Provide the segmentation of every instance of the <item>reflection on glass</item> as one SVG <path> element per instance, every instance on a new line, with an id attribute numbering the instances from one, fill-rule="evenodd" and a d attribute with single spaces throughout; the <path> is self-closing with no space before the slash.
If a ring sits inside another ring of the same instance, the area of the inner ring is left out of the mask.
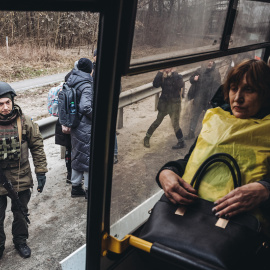
<path id="1" fill-rule="evenodd" d="M 270 41 L 270 30 L 269 32 L 270 24 L 270 4 L 257 1 L 252 1 L 242 0 L 244 1 L 239 1 L 238 6 L 238 12 L 235 23 L 231 38 L 230 48 L 257 43 L 261 43 L 263 42 Z"/>
<path id="2" fill-rule="evenodd" d="M 165 70 L 157 71 L 140 75 L 126 77 L 122 77 L 122 91 L 120 95 L 120 109 L 124 96 L 130 95 L 130 100 L 134 99 L 135 93 L 141 93 L 140 101 L 124 107 L 123 112 L 123 127 L 117 127 L 118 163 L 114 165 L 112 188 L 111 215 L 111 224 L 114 224 L 160 190 L 155 180 L 157 173 L 162 166 L 169 161 L 179 159 L 184 157 L 200 132 L 204 115 L 207 109 L 225 104 L 222 92 L 220 87 L 231 68 L 243 60 L 249 58 L 257 58 L 261 56 L 261 50 L 206 61 L 183 66 L 175 67 L 171 71 Z M 184 137 L 185 148 L 171 149 L 178 142 L 177 132 L 171 119 L 170 112 L 173 102 L 179 106 L 176 110 L 180 110 L 179 125 Z M 150 147 L 145 146 L 145 138 L 151 127 L 162 111 L 166 115 L 150 135 L 149 140 Z M 173 96 L 174 90 L 172 84 L 176 83 L 172 78 L 174 72 L 180 74 L 180 85 L 177 84 L 179 95 Z M 155 79 L 161 78 L 160 88 L 155 87 Z M 169 99 L 171 103 L 163 101 L 162 105 L 170 107 L 161 107 L 160 99 Z M 184 82 L 184 88 L 181 82 L 181 78 Z M 134 229 L 131 224 L 130 231 Z M 179 97 L 181 103 L 177 102 Z"/>
<path id="3" fill-rule="evenodd" d="M 143 61 L 152 61 L 157 59 L 197 53 L 205 51 L 217 50 L 219 47 L 228 7 L 228 1 L 205 0 L 201 1 L 192 0 L 188 1 L 184 1 L 150 0 L 151 1 L 139 0 L 138 6 L 132 54 L 132 64 Z"/>

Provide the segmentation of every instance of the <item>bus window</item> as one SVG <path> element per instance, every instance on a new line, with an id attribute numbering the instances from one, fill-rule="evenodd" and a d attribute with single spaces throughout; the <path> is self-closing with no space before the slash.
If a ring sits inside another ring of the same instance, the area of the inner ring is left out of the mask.
<path id="1" fill-rule="evenodd" d="M 270 19 L 269 15 L 270 11 L 270 7 L 269 3 L 264 3 L 256 1 L 249 1 L 245 0 L 243 1 L 239 1 L 237 11 L 238 9 L 238 15 L 237 15 L 231 38 L 229 48 L 232 48 L 241 46 L 270 41 L 270 36 L 269 29 Z"/>
<path id="2" fill-rule="evenodd" d="M 139 0 L 138 5 L 132 52 L 132 58 L 131 63 L 135 64 L 139 62 L 153 61 L 157 59 L 162 59 L 179 56 L 216 50 L 218 50 L 220 45 L 224 25 L 227 13 L 229 1 L 203 0 L 205 1 L 161 1 L 153 0 L 149 1 Z"/>
<path id="3" fill-rule="evenodd" d="M 111 234 L 120 238 L 134 230 L 149 216 L 148 211 L 153 205 L 155 200 L 159 199 L 162 193 L 155 180 L 156 175 L 161 167 L 169 161 L 179 159 L 184 157 L 200 132 L 204 115 L 207 109 L 225 104 L 224 100 L 215 96 L 231 68 L 243 60 L 261 56 L 262 50 L 258 50 L 230 56 L 224 57 L 172 68 L 171 73 L 181 74 L 184 84 L 179 96 L 181 101 L 178 105 L 180 115 L 179 123 L 183 136 L 185 147 L 178 149 L 171 149 L 178 143 L 177 135 L 169 115 L 167 114 L 158 126 L 157 120 L 162 109 L 158 107 L 162 98 L 160 88 L 154 88 L 156 78 L 160 75 L 164 90 L 173 90 L 166 82 L 172 74 L 166 74 L 166 70 L 150 72 L 141 75 L 122 77 L 122 91 L 120 95 L 118 120 L 123 119 L 122 124 L 117 126 L 118 163 L 114 165 L 113 173 L 111 207 Z M 150 136 L 149 141 L 150 148 L 146 146 L 144 140 L 148 132 Z M 140 100 L 129 105 L 125 101 L 129 95 L 129 100 Z M 170 83 L 177 83 L 172 78 Z M 197 75 L 198 83 L 194 82 Z M 192 129 L 194 134 L 189 134 Z M 175 106 L 171 102 L 169 106 Z"/>

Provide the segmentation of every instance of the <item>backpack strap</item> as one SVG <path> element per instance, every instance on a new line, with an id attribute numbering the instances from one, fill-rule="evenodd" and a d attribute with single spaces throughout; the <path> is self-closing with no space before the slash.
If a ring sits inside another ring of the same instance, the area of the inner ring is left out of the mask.
<path id="1" fill-rule="evenodd" d="M 78 88 L 83 85 L 89 83 L 85 81 L 82 81 L 84 82 L 79 83 L 73 88 L 75 91 L 75 99 L 77 105 L 77 98 L 76 93 Z"/>
<path id="2" fill-rule="evenodd" d="M 20 150 L 21 151 L 22 134 L 22 129 L 21 118 L 19 115 L 17 118 L 17 126 L 19 138 Z M 19 192 L 20 184 L 20 180 L 19 182 L 20 174 L 20 161 L 21 157 L 19 160 L 19 161 L 18 179 L 17 180 L 18 184 L 17 185 L 17 189 Z"/>
<path id="3" fill-rule="evenodd" d="M 77 92 L 77 90 L 78 88 L 84 84 L 85 84 L 89 83 L 84 81 L 82 82 L 77 84 L 74 88 Z"/>
<path id="4" fill-rule="evenodd" d="M 22 136 L 22 128 L 21 119 L 19 115 L 17 118 L 17 124 L 19 139 L 20 146 L 21 148 Z"/>

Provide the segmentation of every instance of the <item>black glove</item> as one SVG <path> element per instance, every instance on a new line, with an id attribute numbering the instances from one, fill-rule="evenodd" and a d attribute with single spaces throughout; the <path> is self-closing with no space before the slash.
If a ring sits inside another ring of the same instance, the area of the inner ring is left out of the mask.
<path id="1" fill-rule="evenodd" d="M 36 175 L 38 183 L 38 187 L 37 188 L 38 192 L 42 193 L 40 192 L 42 192 L 46 182 L 46 177 L 45 173 L 37 173 Z"/>

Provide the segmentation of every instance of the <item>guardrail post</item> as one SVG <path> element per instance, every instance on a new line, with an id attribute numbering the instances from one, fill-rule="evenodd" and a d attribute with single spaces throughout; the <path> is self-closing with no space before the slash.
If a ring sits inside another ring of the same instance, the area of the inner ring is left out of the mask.
<path id="1" fill-rule="evenodd" d="M 66 147 L 64 146 L 60 146 L 61 154 L 61 159 L 65 159 L 65 157 Z"/>
<path id="2" fill-rule="evenodd" d="M 155 111 L 157 111 L 157 109 L 159 98 L 159 94 L 158 92 L 155 96 Z"/>
<path id="3" fill-rule="evenodd" d="M 123 108 L 124 107 L 118 109 L 118 123 L 117 128 L 119 129 L 123 128 Z"/>

